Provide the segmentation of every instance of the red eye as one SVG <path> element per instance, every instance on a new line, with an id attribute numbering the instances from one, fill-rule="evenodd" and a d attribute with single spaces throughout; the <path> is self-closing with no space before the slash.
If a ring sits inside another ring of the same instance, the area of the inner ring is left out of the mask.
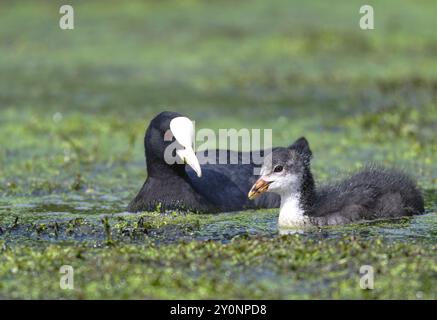
<path id="1" fill-rule="evenodd" d="M 281 172 L 283 170 L 283 166 L 279 165 L 274 168 L 274 172 Z"/>

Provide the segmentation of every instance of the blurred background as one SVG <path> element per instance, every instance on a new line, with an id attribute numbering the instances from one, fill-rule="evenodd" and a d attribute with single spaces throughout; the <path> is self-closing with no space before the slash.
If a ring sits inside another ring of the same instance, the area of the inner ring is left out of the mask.
<path id="1" fill-rule="evenodd" d="M 321 180 L 345 170 L 356 168 L 370 161 L 401 167 L 413 172 L 427 189 L 434 188 L 436 182 L 437 126 L 437 66 L 436 1 L 378 1 L 375 5 L 375 30 L 363 31 L 359 27 L 361 1 L 292 1 L 288 0 L 200 1 L 193 0 L 165 1 L 73 1 L 75 30 L 59 29 L 59 9 L 64 1 L 33 1 L 1 1 L 0 6 L 0 192 L 12 202 L 19 196 L 92 191 L 103 194 L 118 193 L 121 208 L 139 188 L 145 177 L 142 138 L 149 121 L 158 112 L 166 110 L 178 111 L 195 120 L 198 128 L 273 128 L 274 145 L 286 145 L 302 134 L 308 137 L 315 155 L 314 164 L 317 176 Z"/>
<path id="2" fill-rule="evenodd" d="M 364 31 L 359 28 L 360 8 L 366 1 L 218 0 L 101 1 L 1 0 L 0 13 L 0 298 L 276 298 L 391 298 L 426 299 L 436 297 L 435 259 L 437 232 L 437 99 L 437 1 L 374 1 L 375 30 Z M 317 182 L 329 181 L 372 162 L 407 170 L 424 190 L 427 214 L 398 222 L 341 227 L 297 236 L 277 238 L 277 210 L 216 215 L 125 215 L 126 206 L 146 179 L 143 144 L 144 131 L 152 117 L 164 110 L 178 111 L 196 121 L 196 128 L 272 128 L 274 146 L 287 145 L 300 136 L 307 136 L 314 154 L 313 168 Z M 378 280 L 376 290 L 360 290 L 356 276 L 361 264 L 374 264 Z M 59 291 L 59 264 L 75 265 L 77 290 Z M 74 30 L 59 29 L 60 9 L 65 3 L 74 6 Z"/>

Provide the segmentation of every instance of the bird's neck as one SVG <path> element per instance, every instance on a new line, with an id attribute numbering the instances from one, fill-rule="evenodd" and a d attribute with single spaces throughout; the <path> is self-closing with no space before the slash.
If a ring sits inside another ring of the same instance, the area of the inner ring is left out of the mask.
<path id="1" fill-rule="evenodd" d="M 297 227 L 310 224 L 309 218 L 309 214 L 316 197 L 314 180 L 309 167 L 304 173 L 301 185 L 288 189 L 281 194 L 281 201 L 279 219 L 278 221 L 279 227 L 285 228 L 290 227 Z"/>
<path id="2" fill-rule="evenodd" d="M 304 210 L 302 207 L 301 200 L 298 193 L 294 193 L 296 194 L 291 194 L 287 196 L 283 195 L 281 197 L 280 213 L 279 214 L 278 224 L 280 228 L 295 227 L 305 225 L 308 218 L 305 214 Z"/>
<path id="3" fill-rule="evenodd" d="M 183 179 L 187 177 L 184 164 L 175 164 L 171 165 L 167 164 L 164 160 L 152 157 L 146 157 L 147 172 L 148 176 L 158 179 L 168 179 L 172 177 L 176 178 L 179 177 Z"/>

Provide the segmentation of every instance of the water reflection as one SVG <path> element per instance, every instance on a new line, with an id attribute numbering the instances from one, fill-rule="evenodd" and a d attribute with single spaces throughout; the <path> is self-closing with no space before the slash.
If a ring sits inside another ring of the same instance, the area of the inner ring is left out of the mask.
<path id="1" fill-rule="evenodd" d="M 271 238 L 296 234 L 311 239 L 339 238 L 349 234 L 359 238 L 368 238 L 379 236 L 391 241 L 412 241 L 416 240 L 437 242 L 437 213 L 431 213 L 415 217 L 386 221 L 378 221 L 331 227 L 305 229 L 278 229 L 276 210 L 238 212 L 213 215 L 190 215 L 186 217 L 179 215 L 171 215 L 148 214 L 142 215 L 125 212 L 127 200 L 114 196 L 100 195 L 76 196 L 72 197 L 60 196 L 49 196 L 40 198 L 31 202 L 14 204 L 4 201 L 0 208 L 0 226 L 3 231 L 0 238 L 12 243 L 27 240 L 38 242 L 42 241 L 57 242 L 63 241 L 104 242 L 107 235 L 102 220 L 106 218 L 111 227 L 112 238 L 117 241 L 129 243 L 142 243 L 146 240 L 158 243 L 169 243 L 183 241 L 219 241 L 225 243 L 239 237 L 266 237 Z M 80 218 L 83 223 L 76 223 Z"/>

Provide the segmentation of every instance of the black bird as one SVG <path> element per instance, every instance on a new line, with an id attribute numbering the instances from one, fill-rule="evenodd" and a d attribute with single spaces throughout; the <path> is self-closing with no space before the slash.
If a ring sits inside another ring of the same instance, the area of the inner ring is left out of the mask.
<path id="1" fill-rule="evenodd" d="M 252 159 L 253 152 L 238 152 L 226 150 L 207 150 L 200 155 L 207 159 L 209 155 L 217 160 L 221 157 L 226 160 L 225 164 L 206 164 L 200 165 L 192 146 L 194 138 L 194 127 L 191 120 L 175 112 L 162 112 L 151 121 L 145 135 L 144 142 L 147 170 L 147 179 L 138 194 L 131 202 L 128 207 L 128 211 L 132 212 L 147 211 L 188 211 L 200 213 L 228 212 L 249 209 L 279 207 L 280 201 L 279 195 L 267 194 L 256 201 L 250 201 L 247 197 L 247 193 L 258 177 L 254 173 L 254 165 Z M 265 151 L 261 151 L 259 156 L 263 156 Z M 244 158 L 251 161 L 244 162 Z"/>
<path id="2" fill-rule="evenodd" d="M 424 203 L 421 193 L 412 179 L 403 173 L 392 169 L 379 168 L 370 166 L 339 183 L 316 188 L 310 168 L 310 161 L 312 154 L 306 139 L 302 137 L 288 148 L 278 148 L 272 151 L 271 156 L 267 156 L 261 169 L 261 176 L 249 193 L 249 198 L 255 198 L 260 194 L 266 191 L 278 194 L 281 198 L 279 221 L 279 227 L 299 227 L 307 225 L 336 225 L 368 220 L 392 218 L 424 213 Z"/>

